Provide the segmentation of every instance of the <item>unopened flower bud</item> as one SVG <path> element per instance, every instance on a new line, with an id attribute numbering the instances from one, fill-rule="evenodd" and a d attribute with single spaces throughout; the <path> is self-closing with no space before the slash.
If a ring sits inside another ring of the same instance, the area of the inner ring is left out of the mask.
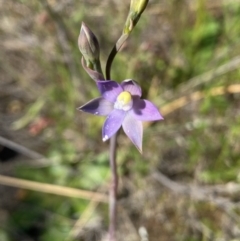
<path id="1" fill-rule="evenodd" d="M 80 33 L 78 39 L 78 43 L 79 49 L 87 63 L 91 63 L 93 65 L 100 60 L 99 59 L 100 50 L 98 41 L 96 37 L 93 33 L 85 24 L 86 23 L 82 23 L 81 30 L 80 28 Z"/>
<path id="2" fill-rule="evenodd" d="M 149 0 L 131 0 L 130 8 L 127 20 L 126 21 L 125 26 L 123 32 L 123 33 L 128 34 L 132 31 L 134 27 L 137 23 L 141 15 L 145 9 L 147 5 Z"/>

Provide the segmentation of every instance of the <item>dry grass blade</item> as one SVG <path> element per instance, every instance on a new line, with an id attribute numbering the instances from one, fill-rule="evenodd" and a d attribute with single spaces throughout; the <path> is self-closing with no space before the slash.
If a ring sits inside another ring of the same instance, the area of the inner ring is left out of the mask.
<path id="1" fill-rule="evenodd" d="M 24 180 L 17 178 L 9 177 L 2 175 L 0 175 L 0 185 L 4 185 L 13 187 L 18 188 L 26 189 L 30 190 L 35 191 L 52 194 L 57 195 L 74 198 L 78 198 L 95 201 L 96 202 L 108 202 L 108 197 L 103 194 L 79 189 L 61 186 L 50 184 L 36 182 L 32 181 Z"/>
<path id="2" fill-rule="evenodd" d="M 161 108 L 161 113 L 165 116 L 175 111 L 176 110 L 181 108 L 193 101 L 197 101 L 203 99 L 206 94 L 205 92 L 201 91 L 196 91 L 189 95 L 178 98 L 167 104 Z M 216 96 L 221 95 L 228 93 L 234 94 L 235 93 L 240 93 L 240 84 L 234 84 L 226 87 L 222 86 L 214 88 L 209 91 L 208 95 L 212 96 Z"/>

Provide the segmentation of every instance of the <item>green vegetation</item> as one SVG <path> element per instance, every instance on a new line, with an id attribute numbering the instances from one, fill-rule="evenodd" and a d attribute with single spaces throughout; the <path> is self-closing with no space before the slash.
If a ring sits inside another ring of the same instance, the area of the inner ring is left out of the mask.
<path id="1" fill-rule="evenodd" d="M 140 154 L 121 131 L 118 141 L 118 160 L 120 176 L 119 206 L 119 226 L 120 240 L 131 241 L 140 240 L 137 234 L 139 227 L 143 226 L 147 229 L 150 241 L 199 241 L 240 240 L 239 193 L 230 187 L 240 187 L 240 81 L 240 2 L 231 0 L 225 1 L 198 0 L 190 1 L 176 0 L 168 1 L 151 0 L 139 23 L 124 47 L 117 56 L 112 69 L 112 77 L 119 82 L 130 77 L 139 82 L 143 89 L 143 95 L 160 107 L 165 121 L 149 124 L 144 131 L 143 155 Z M 9 0 L 0 9 L 1 28 L 0 55 L 0 102 L 1 124 L 0 131 L 12 140 L 40 153 L 48 158 L 44 164 L 39 160 L 28 161 L 25 157 L 19 164 L 13 164 L 10 174 L 16 177 L 43 183 L 48 183 L 96 192 L 107 193 L 109 176 L 108 151 L 108 144 L 101 141 L 101 129 L 104 119 L 78 112 L 76 108 L 99 95 L 94 83 L 86 74 L 81 65 L 81 55 L 77 46 L 77 42 L 81 21 L 85 22 L 97 36 L 101 46 L 101 61 L 104 69 L 107 56 L 120 35 L 127 14 L 130 1 L 94 1 L 50 1 L 47 8 L 45 0 L 37 1 Z M 0 216 L 0 241 L 28 240 L 49 241 L 98 240 L 107 230 L 107 203 L 101 203 L 91 211 L 89 220 L 81 223 L 78 239 L 71 235 L 75 223 L 89 207 L 90 200 L 57 196 L 40 192 L 18 190 L 11 208 L 6 208 L 6 217 L 3 222 Z M 173 191 L 156 181 L 151 174 L 159 171 L 178 184 L 187 186 L 190 193 Z M 172 105 L 174 101 L 186 96 L 186 103 L 177 108 Z M 192 97 L 194 93 L 203 95 L 196 100 Z M 210 75 L 201 77 L 200 76 L 211 71 Z"/>

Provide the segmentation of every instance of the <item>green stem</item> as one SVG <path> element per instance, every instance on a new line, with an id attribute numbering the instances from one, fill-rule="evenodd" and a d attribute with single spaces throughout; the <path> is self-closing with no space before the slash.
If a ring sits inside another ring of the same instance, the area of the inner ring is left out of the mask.
<path id="1" fill-rule="evenodd" d="M 116 230 L 117 208 L 117 200 L 118 180 L 117 165 L 116 161 L 117 141 L 117 133 L 111 138 L 110 139 L 110 157 L 109 155 L 110 163 L 110 167 L 112 175 L 112 177 L 110 189 L 109 194 L 109 241 L 116 241 Z M 119 39 L 116 44 L 113 48 L 108 58 L 106 66 L 106 80 L 111 80 L 111 67 L 114 59 L 119 50 L 128 37 L 128 35 L 124 34 L 119 38 Z"/>
<path id="2" fill-rule="evenodd" d="M 108 58 L 106 66 L 106 80 L 111 80 L 111 67 L 114 59 L 116 55 L 122 46 L 129 36 L 128 34 L 122 34 L 120 38 L 118 40 L 116 44 L 113 48 Z"/>

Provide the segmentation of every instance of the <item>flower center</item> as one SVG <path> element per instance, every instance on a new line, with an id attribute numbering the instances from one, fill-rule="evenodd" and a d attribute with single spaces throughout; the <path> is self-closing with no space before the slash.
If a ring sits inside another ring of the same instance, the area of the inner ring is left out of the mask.
<path id="1" fill-rule="evenodd" d="M 114 106 L 115 109 L 120 109 L 126 111 L 130 110 L 131 109 L 133 104 L 132 97 L 130 93 L 126 91 L 124 91 L 119 94 L 115 103 Z"/>

